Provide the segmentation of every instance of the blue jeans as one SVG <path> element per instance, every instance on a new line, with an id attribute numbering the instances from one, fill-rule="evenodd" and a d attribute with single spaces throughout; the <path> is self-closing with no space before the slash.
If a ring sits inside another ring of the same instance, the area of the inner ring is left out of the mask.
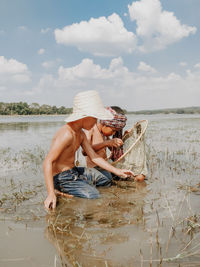
<path id="1" fill-rule="evenodd" d="M 104 175 L 110 180 L 112 180 L 112 176 L 113 178 L 112 174 L 104 169 L 100 168 L 102 167 L 97 166 L 93 167 L 98 171 L 102 173 Z"/>
<path id="2" fill-rule="evenodd" d="M 96 188 L 96 186 L 111 186 L 112 176 L 109 172 L 105 171 L 104 175 L 102 172 L 94 168 L 75 167 L 71 169 L 58 174 L 53 177 L 54 184 L 54 188 L 64 193 L 67 193 L 74 196 L 79 197 L 92 199 L 99 198 L 99 192 Z"/>

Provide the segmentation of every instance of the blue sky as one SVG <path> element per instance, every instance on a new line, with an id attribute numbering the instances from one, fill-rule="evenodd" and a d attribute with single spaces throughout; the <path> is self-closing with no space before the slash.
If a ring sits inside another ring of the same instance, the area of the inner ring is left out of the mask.
<path id="1" fill-rule="evenodd" d="M 103 0 L 99 1 L 89 0 L 31 0 L 0 0 L 0 102 L 12 102 L 25 101 L 29 103 L 37 102 L 43 104 L 71 106 L 75 94 L 80 91 L 93 89 L 99 91 L 105 105 L 118 105 L 129 110 L 154 109 L 175 107 L 200 106 L 200 55 L 199 51 L 200 41 L 199 29 L 200 23 L 199 17 L 200 9 L 200 0 L 140 0 L 136 1 L 118 0 Z"/>

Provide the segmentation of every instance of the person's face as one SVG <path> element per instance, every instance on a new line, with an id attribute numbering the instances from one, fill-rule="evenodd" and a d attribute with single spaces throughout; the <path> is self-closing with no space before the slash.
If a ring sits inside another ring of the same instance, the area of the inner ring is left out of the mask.
<path id="1" fill-rule="evenodd" d="M 116 129 L 111 127 L 105 126 L 103 126 L 101 130 L 104 136 L 111 136 L 115 134 L 116 133 Z"/>
<path id="2" fill-rule="evenodd" d="M 89 130 L 97 123 L 97 119 L 92 117 L 87 117 L 83 119 L 83 127 L 85 130 Z"/>

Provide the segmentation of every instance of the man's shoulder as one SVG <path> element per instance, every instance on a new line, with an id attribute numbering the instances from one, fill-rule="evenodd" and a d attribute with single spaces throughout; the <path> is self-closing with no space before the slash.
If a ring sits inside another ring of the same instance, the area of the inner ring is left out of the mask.
<path id="1" fill-rule="evenodd" d="M 60 137 L 65 138 L 66 138 L 70 140 L 74 139 L 73 138 L 73 136 L 72 132 L 68 126 L 69 125 L 65 125 L 63 126 L 57 131 L 56 136 L 57 137 L 62 138 Z"/>

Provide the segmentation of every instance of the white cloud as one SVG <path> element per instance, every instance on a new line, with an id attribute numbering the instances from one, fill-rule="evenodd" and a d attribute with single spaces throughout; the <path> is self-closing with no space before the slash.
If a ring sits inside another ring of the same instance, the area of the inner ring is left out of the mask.
<path id="1" fill-rule="evenodd" d="M 114 13 L 106 18 L 107 17 L 92 18 L 88 21 L 83 21 L 66 26 L 62 29 L 56 29 L 54 32 L 55 38 L 57 43 L 76 47 L 81 51 L 88 52 L 96 56 L 118 56 L 124 53 L 143 52 L 151 52 L 163 49 L 172 44 L 179 41 L 183 38 L 195 33 L 197 29 L 193 27 L 183 24 L 177 19 L 173 12 L 163 10 L 161 5 L 160 0 L 139 0 L 137 1 L 133 1 L 131 5 L 128 5 L 128 9 L 131 21 L 136 21 L 136 34 L 133 32 L 126 29 L 122 20 L 118 14 Z M 123 13 L 124 17 L 126 17 L 128 13 Z"/>
<path id="2" fill-rule="evenodd" d="M 7 60 L 4 56 L 0 56 L 0 74 L 4 75 L 5 74 L 13 74 L 26 73 L 28 70 L 27 66 L 25 64 L 18 61 L 14 59 L 11 59 Z"/>
<path id="3" fill-rule="evenodd" d="M 0 35 L 2 35 L 6 32 L 4 30 L 0 30 Z"/>
<path id="4" fill-rule="evenodd" d="M 55 62 L 53 61 L 46 61 L 42 63 L 42 66 L 47 69 L 48 69 L 52 68 L 55 64 Z"/>
<path id="5" fill-rule="evenodd" d="M 27 65 L 18 61 L 14 59 L 7 59 L 3 56 L 0 56 L 0 86 L 6 86 L 12 83 L 23 84 L 21 83 L 26 83 L 31 81 L 30 72 L 28 69 Z"/>
<path id="6" fill-rule="evenodd" d="M 103 68 L 102 69 L 100 65 L 94 64 L 93 60 L 87 58 L 83 59 L 81 63 L 73 67 L 69 68 L 64 68 L 63 66 L 59 67 L 58 72 L 58 80 L 61 81 L 65 81 L 69 82 L 74 81 L 74 82 L 78 81 L 78 84 L 80 81 L 84 81 L 89 80 L 92 84 L 94 80 L 95 81 L 104 82 L 105 80 L 114 79 L 115 77 L 119 77 L 123 74 L 128 73 L 128 69 L 124 66 L 123 65 L 123 61 L 121 57 L 111 60 L 111 61 L 108 69 Z"/>
<path id="7" fill-rule="evenodd" d="M 27 101 L 29 102 L 26 97 L 28 91 L 32 89 L 29 88 L 32 86 L 31 81 L 31 73 L 28 68 L 27 65 L 14 59 L 7 59 L 3 56 L 0 56 L 0 98 L 5 102 Z"/>
<path id="8" fill-rule="evenodd" d="M 30 102 L 47 103 L 58 106 L 62 105 L 67 106 L 71 106 L 73 97 L 77 92 L 91 89 L 99 91 L 105 105 L 117 105 L 130 110 L 155 109 L 168 107 L 199 106 L 200 92 L 199 88 L 200 80 L 200 69 L 196 68 L 192 70 L 188 70 L 182 75 L 172 72 L 165 75 L 152 71 L 153 67 L 141 61 L 137 70 L 131 71 L 125 66 L 121 57 L 112 59 L 107 67 L 102 67 L 94 62 L 92 59 L 87 58 L 83 59 L 80 63 L 72 67 L 59 66 L 57 74 L 53 75 L 48 74 L 42 75 L 37 85 L 32 88 L 27 83 L 23 85 L 23 83 L 30 81 L 30 74 L 26 65 L 13 59 L 8 60 L 0 56 L 0 90 L 1 98 L 8 101 L 25 101 Z"/>
<path id="9" fill-rule="evenodd" d="M 13 82 L 20 83 L 25 83 L 30 82 L 30 76 L 26 74 L 15 74 L 17 75 L 13 75 Z"/>
<path id="10" fill-rule="evenodd" d="M 37 53 L 40 55 L 44 54 L 45 53 L 45 49 L 41 48 L 42 49 L 39 49 Z"/>
<path id="11" fill-rule="evenodd" d="M 198 63 L 194 65 L 194 68 L 200 68 L 200 63 Z"/>
<path id="12" fill-rule="evenodd" d="M 180 62 L 179 65 L 183 67 L 187 66 L 187 63 L 185 62 Z"/>
<path id="13" fill-rule="evenodd" d="M 117 55 L 120 53 L 131 53 L 135 49 L 136 45 L 136 38 L 133 32 L 128 32 L 125 28 L 123 22 L 119 16 L 115 13 L 107 18 L 106 17 L 92 18 L 88 21 L 84 21 L 67 26 L 62 29 L 58 29 L 54 30 L 56 42 L 60 44 L 69 45 L 73 45 L 77 47 L 81 51 L 86 51 L 98 56 L 112 56 Z"/>
<path id="14" fill-rule="evenodd" d="M 136 31 L 138 37 L 140 37 L 143 43 L 139 49 L 144 52 L 148 52 L 163 49 L 167 46 L 180 40 L 183 38 L 195 33 L 197 28 L 182 24 L 175 16 L 173 12 L 170 12 L 163 10 L 161 4 L 159 0 L 141 0 L 139 1 L 135 1 L 130 5 L 128 5 L 129 13 L 130 17 L 132 21 L 136 21 L 137 26 Z"/>
<path id="15" fill-rule="evenodd" d="M 60 65 L 63 60 L 59 58 L 54 59 L 56 60 L 44 61 L 42 64 L 42 66 L 46 69 L 50 69 L 54 67 L 55 68 L 56 66 L 57 68 L 59 64 Z"/>
<path id="16" fill-rule="evenodd" d="M 119 57 L 112 60 L 107 68 L 103 68 L 99 65 L 94 63 L 93 60 L 86 58 L 78 65 L 68 68 L 60 66 L 58 70 L 57 77 L 50 75 L 46 75 L 42 77 L 38 85 L 35 89 L 35 94 L 39 94 L 37 98 L 44 101 L 47 94 L 52 104 L 58 103 L 60 105 L 70 106 L 72 103 L 72 96 L 81 90 L 89 90 L 91 89 L 98 90 L 102 96 L 105 105 L 118 105 L 131 110 L 148 109 L 170 107 L 177 107 L 195 105 L 199 105 L 200 93 L 199 89 L 200 79 L 199 71 L 193 72 L 189 70 L 182 76 L 172 72 L 166 75 L 162 75 L 158 73 L 146 71 L 138 71 L 132 72 L 124 65 L 122 58 Z M 150 66 L 143 64 L 143 70 L 144 70 L 146 66 Z"/>
<path id="17" fill-rule="evenodd" d="M 100 78 L 103 76 L 105 79 L 105 73 L 104 69 L 101 69 L 100 65 L 95 65 L 91 59 L 83 59 L 81 63 L 79 65 L 69 68 L 65 68 L 61 66 L 58 71 L 59 77 L 62 80 L 68 80 L 83 79 L 81 78 L 88 79 L 95 79 Z"/>
<path id="18" fill-rule="evenodd" d="M 27 29 L 27 27 L 25 26 L 19 26 L 18 29 L 22 31 L 26 31 Z"/>
<path id="19" fill-rule="evenodd" d="M 140 62 L 138 68 L 138 70 L 151 73 L 156 73 L 157 71 L 152 67 L 144 62 Z"/>
<path id="20" fill-rule="evenodd" d="M 41 29 L 41 33 L 44 34 L 48 33 L 51 29 L 52 28 L 44 28 L 46 29 Z"/>

